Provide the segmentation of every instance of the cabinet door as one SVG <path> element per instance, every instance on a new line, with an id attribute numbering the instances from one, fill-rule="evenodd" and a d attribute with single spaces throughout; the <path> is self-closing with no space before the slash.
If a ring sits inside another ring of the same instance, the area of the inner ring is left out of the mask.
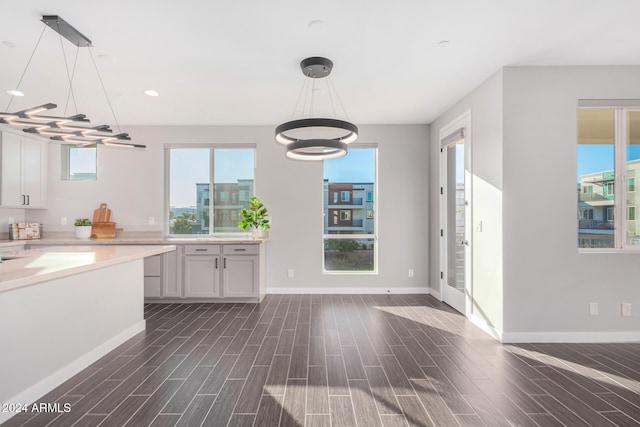
<path id="1" fill-rule="evenodd" d="M 31 207 L 36 208 L 45 206 L 45 190 L 43 187 L 45 181 L 43 175 L 43 160 L 47 157 L 43 155 L 46 149 L 44 145 L 38 141 L 33 141 L 22 139 L 22 192 L 26 197 L 26 207 Z"/>
<path id="2" fill-rule="evenodd" d="M 24 203 L 21 185 L 22 163 L 21 142 L 19 136 L 8 132 L 2 132 L 1 167 L 0 205 L 8 207 L 23 207 Z"/>
<path id="3" fill-rule="evenodd" d="M 257 297 L 258 293 L 257 278 L 258 256 L 248 255 L 225 255 L 223 259 L 222 279 L 223 285 L 223 297 Z"/>
<path id="4" fill-rule="evenodd" d="M 163 254 L 163 273 L 162 277 L 163 291 L 163 297 L 183 297 L 181 263 L 183 247 L 181 246 L 177 246 L 175 251 Z"/>
<path id="5" fill-rule="evenodd" d="M 185 297 L 220 297 L 219 274 L 219 257 L 206 255 L 186 255 L 184 259 Z"/>

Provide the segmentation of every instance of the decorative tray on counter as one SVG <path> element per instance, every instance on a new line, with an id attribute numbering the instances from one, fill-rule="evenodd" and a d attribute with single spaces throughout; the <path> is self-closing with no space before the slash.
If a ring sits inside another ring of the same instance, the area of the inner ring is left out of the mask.
<path id="1" fill-rule="evenodd" d="M 39 239 L 42 237 L 43 229 L 43 225 L 39 223 L 15 223 L 13 224 L 9 224 L 9 240 L 24 240 Z"/>

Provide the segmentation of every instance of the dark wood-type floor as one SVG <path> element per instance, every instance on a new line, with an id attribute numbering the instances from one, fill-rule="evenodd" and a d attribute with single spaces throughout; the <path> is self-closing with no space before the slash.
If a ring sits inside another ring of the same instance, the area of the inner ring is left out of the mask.
<path id="1" fill-rule="evenodd" d="M 640 344 L 553 344 L 501 345 L 431 296 L 374 295 L 269 295 L 262 304 L 146 304 L 147 329 L 47 395 L 40 402 L 71 403 L 71 413 L 21 413 L 7 422 L 7 426 L 244 426 L 506 426 L 579 426 L 640 425 Z"/>

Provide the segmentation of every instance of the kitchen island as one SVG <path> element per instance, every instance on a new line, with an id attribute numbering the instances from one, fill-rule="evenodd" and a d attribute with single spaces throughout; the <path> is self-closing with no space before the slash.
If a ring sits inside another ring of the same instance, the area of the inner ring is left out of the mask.
<path id="1" fill-rule="evenodd" d="M 14 404 L 18 405 L 33 402 L 145 328 L 143 313 L 144 258 L 176 250 L 174 245 L 137 246 L 94 246 L 68 246 L 39 248 L 3 253 L 4 260 L 0 265 L 0 325 L 2 349 L 0 356 L 0 403 Z M 0 424 L 14 414 L 3 412 L 0 416 Z"/>

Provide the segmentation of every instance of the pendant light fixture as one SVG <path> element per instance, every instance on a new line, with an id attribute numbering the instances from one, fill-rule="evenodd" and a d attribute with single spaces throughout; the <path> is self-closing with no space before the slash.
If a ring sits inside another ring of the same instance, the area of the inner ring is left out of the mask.
<path id="1" fill-rule="evenodd" d="M 305 59 L 300 63 L 300 67 L 306 79 L 300 92 L 292 116 L 296 115 L 302 97 L 301 114 L 302 118 L 284 123 L 278 126 L 275 131 L 275 140 L 287 148 L 286 156 L 291 159 L 306 160 L 322 160 L 341 157 L 347 153 L 347 146 L 358 138 L 358 127 L 348 121 L 336 119 L 335 103 L 339 103 L 345 116 L 347 115 L 337 92 L 329 76 L 333 68 L 333 61 L 323 57 L 310 57 Z M 316 79 L 326 79 L 326 89 L 334 118 L 318 118 L 310 117 L 304 118 L 305 114 L 313 116 L 315 92 L 320 89 L 315 85 Z"/>
<path id="2" fill-rule="evenodd" d="M 0 112 L 0 123 L 22 128 L 24 132 L 46 136 L 53 140 L 83 146 L 90 146 L 98 144 L 136 148 L 145 148 L 145 145 L 130 143 L 131 139 L 127 133 L 120 132 L 115 135 L 109 125 L 102 125 L 91 127 L 81 125 L 90 121 L 84 114 L 78 114 L 67 116 L 44 115 L 40 113 L 57 108 L 57 104 L 51 103 L 45 104 L 16 112 Z M 19 88 L 31 61 L 38 47 L 47 26 L 57 32 L 62 40 L 62 36 L 79 48 L 84 47 L 88 48 L 91 58 L 117 127 L 119 126 L 110 101 L 91 51 L 92 44 L 90 40 L 72 26 L 57 15 L 45 15 L 41 20 L 45 25 L 28 62 L 15 88 L 7 91 L 11 97 L 6 109 L 8 111 L 15 96 L 24 96 Z M 75 98 L 73 90 L 73 79 L 78 52 L 76 50 L 76 61 L 72 70 L 68 69 L 64 48 L 62 48 L 67 75 L 69 79 L 69 90 L 67 99 L 71 98 L 75 106 Z"/>

